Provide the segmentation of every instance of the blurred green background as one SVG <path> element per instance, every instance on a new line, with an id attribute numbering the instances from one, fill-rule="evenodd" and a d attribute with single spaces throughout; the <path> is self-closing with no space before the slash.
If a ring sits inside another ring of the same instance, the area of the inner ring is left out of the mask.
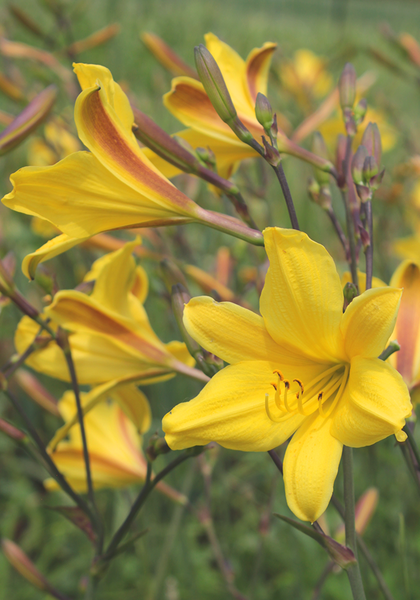
<path id="1" fill-rule="evenodd" d="M 397 33 L 405 31 L 420 40 L 420 9 L 418 1 L 318 1 L 244 0 L 180 1 L 97 0 L 64 2 L 65 13 L 72 24 L 71 33 L 60 32 L 46 1 L 11 0 L 0 4 L 2 34 L 7 38 L 48 49 L 39 38 L 23 28 L 10 13 L 10 4 L 26 11 L 57 43 L 58 49 L 115 21 L 121 25 L 121 34 L 103 46 L 82 53 L 77 60 L 107 66 L 116 80 L 125 84 L 139 107 L 171 133 L 183 128 L 162 106 L 161 97 L 170 87 L 171 78 L 142 45 L 140 31 L 151 31 L 162 37 L 187 63 L 193 64 L 193 47 L 203 42 L 203 35 L 211 30 L 245 57 L 251 49 L 271 40 L 279 44 L 277 60 L 290 59 L 298 48 L 307 48 L 329 59 L 328 67 L 336 81 L 345 62 L 351 59 L 359 75 L 372 69 L 378 78 L 368 93 L 368 100 L 388 115 L 388 121 L 399 133 L 394 148 L 384 156 L 386 190 L 392 185 L 396 167 L 416 152 L 417 135 L 420 131 L 418 75 L 403 79 L 377 62 L 368 50 L 373 47 L 398 61 L 402 58 L 393 50 L 380 32 L 380 25 L 387 22 Z M 267 454 L 242 454 L 221 449 L 210 452 L 208 460 L 213 463 L 212 514 L 220 545 L 237 589 L 249 600 L 311 599 L 329 558 L 315 543 L 271 516 L 273 512 L 290 515 L 284 499 L 283 484 Z M 130 552 L 114 561 L 98 590 L 98 600 L 151 600 L 217 600 L 231 597 L 205 532 L 197 517 L 156 493 L 137 519 L 135 530 L 151 529 Z M 49 496 L 42 487 L 44 472 L 0 434 L 0 534 L 17 542 L 58 588 L 73 598 L 82 597 L 80 590 L 91 558 L 91 548 L 85 536 L 47 507 L 65 501 L 64 497 Z M 357 497 L 371 485 L 379 489 L 379 506 L 364 537 L 396 600 L 415 600 L 419 593 L 420 511 L 418 496 L 393 438 L 355 452 Z M 401 196 L 392 202 L 375 202 L 375 222 L 378 233 L 375 274 L 388 281 L 398 261 L 392 254 L 391 240 L 411 231 L 403 215 L 413 181 L 402 186 Z M 285 167 L 303 229 L 332 252 L 340 268 L 345 269 L 342 254 L 325 215 L 307 199 L 306 181 L 312 169 L 293 160 L 286 160 Z M 31 230 L 28 218 L 0 207 L 1 253 L 13 250 L 17 257 L 17 281 L 34 302 L 40 303 L 41 293 L 34 283 L 28 284 L 18 270 L 22 257 L 43 243 Z M 238 268 L 256 264 L 244 243 L 228 241 L 224 235 L 199 229 L 185 234 L 194 252 L 190 261 L 210 271 L 214 266 L 215 249 L 222 244 L 230 245 Z M 165 342 L 179 337 L 155 263 L 143 261 L 151 279 L 151 293 L 146 305 L 153 327 Z M 175 403 L 192 398 L 199 388 L 179 378 L 144 389 L 153 406 L 154 420 L 151 431 L 160 430 L 160 419 Z M 0 600 L 37 600 L 45 597 L 14 572 L 0 553 Z M 204 505 L 203 480 L 198 463 L 190 461 L 173 473 L 167 482 L 185 492 L 199 511 Z M 97 254 L 76 249 L 50 264 L 59 270 L 59 284 L 64 287 L 76 285 Z M 257 196 L 247 198 L 261 228 L 268 224 L 289 226 L 278 187 L 270 181 L 267 188 L 271 212 Z M 97 497 L 110 530 L 121 522 L 137 490 L 101 491 Z M 0 187 L 3 194 L 10 190 L 8 175 L 28 162 L 28 141 L 2 159 Z M 1 356 L 5 362 L 13 351 L 11 340 L 19 315 L 10 305 L 0 313 Z M 301 121 L 302 113 L 272 78 L 269 96 L 295 127 Z M 349 600 L 351 596 L 344 572 L 330 574 L 319 597 L 328 600 Z M 15 64 L 28 82 L 37 82 L 38 90 L 57 78 L 41 66 L 17 60 Z M 47 442 L 59 423 L 23 397 L 26 407 Z M 362 559 L 367 597 L 371 600 L 382 599 L 375 580 Z M 261 177 L 255 165 L 247 163 L 237 173 L 240 182 Z M 201 184 L 194 192 L 209 207 L 220 210 L 220 205 Z M 0 93 L 0 109 L 16 114 L 23 107 Z M 70 115 L 69 100 L 61 90 L 55 112 Z M 0 415 L 19 423 L 4 398 L 0 399 Z M 58 397 L 66 386 L 41 378 Z M 176 254 L 180 252 L 174 232 L 163 233 Z M 332 532 L 340 521 L 331 508 L 326 516 Z M 245 297 L 257 309 L 257 294 L 251 289 Z M 343 493 L 340 473 L 335 484 L 338 497 Z M 11 59 L 1 58 L 3 71 L 11 68 Z M 160 457 L 156 469 L 160 469 L 166 461 Z"/>

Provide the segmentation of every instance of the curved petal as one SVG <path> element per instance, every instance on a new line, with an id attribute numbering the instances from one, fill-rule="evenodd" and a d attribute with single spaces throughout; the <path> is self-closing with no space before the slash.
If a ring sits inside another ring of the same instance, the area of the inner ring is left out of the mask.
<path id="1" fill-rule="evenodd" d="M 85 238 L 104 231 L 156 223 L 165 220 L 176 221 L 179 215 L 171 210 L 151 201 L 116 178 L 89 152 L 76 152 L 51 167 L 26 167 L 13 174 L 10 179 L 14 187 L 13 191 L 5 196 L 2 201 L 8 207 L 19 212 L 41 217 L 51 222 L 70 237 Z"/>
<path id="2" fill-rule="evenodd" d="M 318 519 L 326 509 L 332 496 L 334 482 L 337 474 L 342 452 L 342 444 L 329 433 L 331 419 L 316 415 L 307 419 L 294 435 L 287 448 L 284 461 L 284 479 L 287 504 L 292 512 L 301 520 L 313 522 Z"/>
<path id="3" fill-rule="evenodd" d="M 403 377 L 405 381 L 410 388 L 416 386 L 420 381 L 420 264 L 410 261 L 405 261 L 398 268 L 392 277 L 390 285 L 403 288 L 403 292 L 395 328 L 392 334 L 392 339 L 397 339 L 400 345 L 400 350 L 392 355 L 390 359 L 391 363 Z"/>
<path id="4" fill-rule="evenodd" d="M 233 364 L 243 361 L 265 360 L 277 364 L 278 369 L 284 364 L 302 364 L 302 357 L 295 361 L 274 341 L 267 331 L 262 317 L 244 308 L 229 302 L 218 303 L 208 296 L 193 298 L 184 308 L 184 323 L 189 334 L 204 348 L 229 363 Z"/>
<path id="5" fill-rule="evenodd" d="M 61 234 L 50 240 L 34 252 L 27 255 L 22 262 L 22 272 L 30 279 L 34 279 L 37 267 L 41 263 L 55 257 L 88 239 L 90 236 L 85 238 L 71 237 L 65 234 Z"/>
<path id="6" fill-rule="evenodd" d="M 116 313 L 125 317 L 130 318 L 129 294 L 134 284 L 136 267 L 135 261 L 132 254 L 136 246 L 138 246 L 138 239 L 126 244 L 120 249 L 105 256 L 97 260 L 101 261 L 96 275 L 96 279 L 93 291 L 91 297 L 105 309 Z"/>
<path id="7" fill-rule="evenodd" d="M 342 360 L 342 351 L 339 327 L 342 315 L 343 298 L 340 280 L 331 257 L 323 246 L 312 241 L 306 234 L 299 231 L 276 228 L 269 228 L 264 231 L 265 246 L 270 263 L 260 301 L 260 310 L 269 333 L 283 349 L 297 355 L 320 361 L 333 361 Z"/>
<path id="8" fill-rule="evenodd" d="M 277 47 L 277 44 L 269 42 L 265 42 L 262 48 L 256 48 L 251 51 L 246 60 L 246 75 L 249 100 L 251 107 L 255 107 L 255 103 L 257 95 L 259 92 L 266 95 L 267 91 L 267 86 L 268 74 L 273 53 Z"/>
<path id="9" fill-rule="evenodd" d="M 246 148 L 249 156 L 257 156 L 256 152 L 237 138 L 228 125 L 222 121 L 213 107 L 201 83 L 195 80 L 184 77 L 179 77 L 172 80 L 172 86 L 171 91 L 164 95 L 163 100 L 165 107 L 186 126 L 198 131 L 203 134 L 228 144 Z M 238 110 L 238 116 L 244 124 L 251 132 L 255 138 L 260 139 L 264 131 L 255 118 Z"/>
<path id="10" fill-rule="evenodd" d="M 184 342 L 176 341 L 177 340 L 169 342 L 165 346 L 166 350 L 179 361 L 189 366 L 193 367 L 196 361 L 190 354 Z"/>
<path id="11" fill-rule="evenodd" d="M 340 328 L 344 338 L 345 350 L 349 358 L 359 355 L 368 358 L 378 357 L 385 347 L 395 326 L 402 290 L 396 288 L 386 287 L 382 288 L 370 289 L 354 299 L 343 314 Z"/>
<path id="12" fill-rule="evenodd" d="M 378 359 L 370 358 L 354 357 L 351 362 L 350 374 L 346 389 L 332 418 L 331 434 L 345 445 L 352 447 L 361 447 L 371 445 L 401 430 L 405 423 L 405 419 L 411 414 L 412 408 L 407 388 L 400 374 L 388 364 Z"/>
<path id="13" fill-rule="evenodd" d="M 132 132 L 132 127 L 134 119 L 132 110 L 128 98 L 119 85 L 115 82 L 109 69 L 99 65 L 77 63 L 73 65 L 74 71 L 78 79 L 80 85 L 83 90 L 98 86 L 98 81 L 103 88 L 108 102 L 115 111 L 122 126 L 130 135 Z"/>
<path id="14" fill-rule="evenodd" d="M 168 445 L 175 450 L 205 444 L 214 441 L 227 448 L 245 451 L 267 451 L 283 443 L 301 424 L 306 417 L 299 414 L 291 414 L 281 423 L 272 421 L 268 416 L 265 409 L 265 395 L 269 394 L 271 410 L 275 413 L 274 392 L 272 385 L 275 364 L 263 361 L 251 361 L 239 363 L 225 368 L 214 376 L 197 397 L 189 402 L 177 405 L 163 418 L 162 425 Z M 285 370 L 285 376 L 293 379 L 297 372 Z"/>
<path id="15" fill-rule="evenodd" d="M 127 130 L 120 121 L 119 116 L 113 106 L 108 101 L 106 89 L 94 87 L 85 90 L 78 96 L 75 106 L 75 120 L 79 136 L 81 140 L 106 169 L 122 182 L 157 205 L 185 216 L 193 216 L 198 206 L 181 192 L 166 179 L 147 158 L 142 152 L 132 132 Z"/>

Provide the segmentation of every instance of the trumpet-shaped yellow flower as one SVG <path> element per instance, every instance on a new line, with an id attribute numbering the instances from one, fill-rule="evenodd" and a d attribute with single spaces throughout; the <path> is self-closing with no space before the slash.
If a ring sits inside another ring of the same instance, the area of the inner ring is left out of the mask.
<path id="1" fill-rule="evenodd" d="M 60 325 L 70 332 L 69 340 L 79 382 L 83 384 L 100 384 L 112 381 L 140 381 L 150 383 L 162 378 L 172 376 L 177 372 L 189 372 L 194 362 L 183 343 L 176 341 L 164 344 L 153 331 L 142 303 L 147 292 L 147 277 L 142 268 L 137 267 L 131 253 L 138 242 L 134 241 L 96 261 L 91 272 L 86 276 L 87 280 L 96 279 L 91 296 L 75 290 L 61 291 L 56 294 L 51 305 L 45 309 L 44 317 L 51 319 L 52 326 Z M 27 360 L 27 364 L 36 370 L 69 382 L 68 370 L 62 351 L 52 340 L 46 347 L 33 353 Z M 37 335 L 38 326 L 25 316 L 18 326 L 15 337 L 15 344 L 18 352 L 23 352 Z"/>
<path id="2" fill-rule="evenodd" d="M 261 317 L 232 303 L 217 303 L 207 297 L 193 298 L 185 308 L 184 319 L 187 330 L 202 346 L 231 364 L 214 376 L 195 399 L 177 406 L 163 418 L 163 427 L 169 447 L 179 449 L 215 441 L 228 448 L 249 451 L 265 451 L 275 448 L 293 435 L 285 453 L 284 474 L 286 497 L 289 507 L 299 518 L 313 522 L 324 512 L 330 499 L 344 444 L 353 447 L 370 445 L 392 434 L 403 440 L 405 433 L 400 431 L 411 412 L 409 394 L 400 374 L 388 364 L 377 358 L 384 348 L 394 327 L 402 290 L 388 287 L 370 290 L 355 298 L 343 315 L 343 293 L 334 262 L 324 247 L 310 240 L 306 234 L 297 231 L 271 228 L 264 231 L 265 244 L 270 264 L 260 302 Z"/>
<path id="3" fill-rule="evenodd" d="M 143 482 L 146 476 L 147 464 L 141 448 L 142 442 L 142 434 L 150 428 L 151 417 L 149 404 L 144 394 L 132 384 L 113 391 L 106 396 L 106 401 L 84 416 L 84 421 L 89 452 L 93 486 L 97 489 L 107 487 L 117 488 Z M 63 440 L 57 445 L 49 446 L 48 450 L 57 466 L 70 484 L 76 491 L 85 492 L 87 487 L 82 439 L 79 424 L 69 429 L 69 440 Z M 64 421 L 70 421 L 75 415 L 75 400 L 73 392 L 66 392 L 59 403 L 59 409 Z M 139 429 L 135 427 L 120 407 L 126 403 L 136 404 L 141 415 L 138 422 Z M 185 500 L 184 496 L 166 484 L 162 482 L 157 485 L 157 489 L 178 501 Z M 49 479 L 45 483 L 48 490 L 56 490 L 60 488 L 55 480 Z M 90 401 L 90 396 L 94 391 L 81 395 L 82 405 Z"/>
<path id="4" fill-rule="evenodd" d="M 164 96 L 164 104 L 172 114 L 190 129 L 178 134 L 185 139 L 194 147 L 210 147 L 216 156 L 218 172 L 224 177 L 229 177 L 238 161 L 258 155 L 254 150 L 239 140 L 227 124 L 222 121 L 213 107 L 201 83 L 192 77 L 181 76 L 172 80 L 172 90 Z M 211 33 L 207 33 L 205 37 L 206 46 L 218 64 L 240 119 L 258 141 L 265 132 L 255 117 L 255 103 L 258 92 L 266 94 L 268 73 L 272 55 L 276 47 L 275 43 L 265 43 L 263 47 L 252 50 L 245 61 L 229 46 Z M 279 127 L 285 129 L 289 127 L 287 122 L 282 115 L 278 115 Z"/>
<path id="5" fill-rule="evenodd" d="M 325 96 L 332 89 L 333 81 L 331 74 L 325 68 L 326 60 L 317 56 L 308 49 L 300 49 L 295 52 L 293 61 L 284 62 L 280 65 L 279 72 L 282 84 L 296 99 L 303 109 L 307 110 L 311 105 L 311 99 Z"/>
<path id="6" fill-rule="evenodd" d="M 140 148 L 132 131 L 134 118 L 128 99 L 118 84 L 113 81 L 110 71 L 102 66 L 78 64 L 74 67 L 82 90 L 75 103 L 75 121 L 80 139 L 90 152 L 74 152 L 53 166 L 39 167 L 24 167 L 10 177 L 15 189 L 3 198 L 3 203 L 16 211 L 46 219 L 58 228 L 63 234 L 41 249 L 38 262 L 56 255 L 97 233 L 122 228 L 184 223 L 194 221 L 204 223 L 224 231 L 236 230 L 238 234 L 247 236 L 251 230 L 236 220 L 204 210 L 175 187 L 152 163 Z M 165 160 L 158 163 L 164 165 Z"/>

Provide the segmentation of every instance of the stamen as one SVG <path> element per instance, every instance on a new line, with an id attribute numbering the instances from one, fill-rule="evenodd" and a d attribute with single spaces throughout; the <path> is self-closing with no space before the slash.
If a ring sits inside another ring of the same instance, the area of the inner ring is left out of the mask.
<path id="1" fill-rule="evenodd" d="M 290 387 L 290 383 L 288 380 L 284 380 L 285 391 L 284 392 L 284 405 L 287 412 L 290 413 L 291 411 L 291 410 L 288 404 L 287 399 L 288 391 Z"/>
<path id="2" fill-rule="evenodd" d="M 304 392 L 304 387 L 302 382 L 300 381 L 302 380 L 297 379 L 293 379 L 293 382 L 297 383 L 300 388 L 301 392 L 302 396 Z"/>
<path id="3" fill-rule="evenodd" d="M 265 407 L 266 413 L 269 419 L 273 422 L 278 423 L 282 422 L 288 418 L 289 418 L 289 414 L 284 415 L 275 417 L 271 412 L 269 406 L 269 395 L 267 392 L 265 395 Z"/>
<path id="4" fill-rule="evenodd" d="M 318 398 L 319 412 L 321 416 L 325 416 L 324 415 L 322 404 L 323 392 L 321 392 L 318 394 Z"/>
<path id="5" fill-rule="evenodd" d="M 284 381 L 284 378 L 281 372 L 282 371 L 276 370 L 275 371 L 274 369 L 273 374 L 277 374 L 279 377 L 280 381 Z"/>

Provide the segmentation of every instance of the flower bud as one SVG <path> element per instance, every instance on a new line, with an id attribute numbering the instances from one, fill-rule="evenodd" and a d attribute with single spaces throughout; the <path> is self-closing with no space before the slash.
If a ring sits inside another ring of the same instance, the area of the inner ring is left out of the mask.
<path id="1" fill-rule="evenodd" d="M 308 179 L 308 188 L 307 186 L 308 193 L 311 199 L 316 203 L 318 203 L 319 196 L 320 192 L 320 186 L 316 179 L 312 177 Z"/>
<path id="2" fill-rule="evenodd" d="M 355 284 L 351 282 L 347 282 L 345 286 L 344 285 L 343 293 L 344 299 L 347 307 L 358 294 L 358 292 L 357 288 Z"/>
<path id="3" fill-rule="evenodd" d="M 364 98 L 359 101 L 354 109 L 354 116 L 356 124 L 357 125 L 358 125 L 363 122 L 365 116 L 367 111 L 367 100 Z"/>
<path id="4" fill-rule="evenodd" d="M 134 135 L 146 146 L 152 150 L 158 155 L 184 172 L 188 173 L 195 172 L 199 163 L 192 148 L 187 148 L 186 144 L 182 144 L 176 139 L 170 136 L 145 114 L 136 108 L 132 106 L 135 122 L 133 130 Z"/>
<path id="5" fill-rule="evenodd" d="M 274 121 L 273 116 L 273 111 L 270 103 L 266 96 L 258 92 L 256 100 L 255 111 L 256 117 L 258 121 L 263 127 L 268 136 Z"/>
<path id="6" fill-rule="evenodd" d="M 379 167 L 381 163 L 382 149 L 381 138 L 380 134 L 379 129 L 376 123 L 372 123 L 370 122 L 367 126 L 364 132 L 361 143 L 366 147 L 368 155 L 374 157 L 377 165 Z"/>
<path id="7" fill-rule="evenodd" d="M 9 437 L 19 442 L 23 441 L 27 438 L 26 434 L 22 431 L 18 429 L 6 421 L 0 418 L 0 430 L 4 433 Z"/>
<path id="8" fill-rule="evenodd" d="M 252 135 L 241 122 L 238 117 L 222 74 L 214 58 L 204 45 L 200 44 L 194 51 L 197 70 L 200 80 L 214 108 L 221 119 L 228 124 L 241 141 L 248 143 L 253 139 Z"/>
<path id="9" fill-rule="evenodd" d="M 336 156 L 336 167 L 338 175 L 338 181 L 339 187 L 343 187 L 345 184 L 345 174 L 343 170 L 343 165 L 345 160 L 346 154 L 346 146 L 347 142 L 346 137 L 342 134 L 337 135 Z"/>
<path id="10" fill-rule="evenodd" d="M 264 135 L 262 139 L 264 147 L 264 157 L 267 162 L 272 166 L 277 167 L 281 161 L 281 157 L 277 149 L 272 146 L 267 141 Z"/>
<path id="11" fill-rule="evenodd" d="M 369 183 L 371 179 L 372 178 L 376 175 L 377 175 L 379 170 L 376 162 L 374 156 L 367 156 L 364 161 L 363 168 L 363 178 L 364 182 Z"/>
<path id="12" fill-rule="evenodd" d="M 214 170 L 216 170 L 217 165 L 216 164 L 216 158 L 214 153 L 209 147 L 205 148 L 199 147 L 196 150 L 196 154 L 200 160 L 204 163 L 207 168 Z"/>
<path id="13" fill-rule="evenodd" d="M 165 438 L 159 437 L 157 433 L 156 433 L 151 436 L 149 440 L 149 444 L 146 449 L 146 454 L 149 460 L 152 462 L 160 455 L 165 454 L 171 451 L 171 450 L 166 441 Z"/>
<path id="14" fill-rule="evenodd" d="M 340 105 L 343 111 L 347 108 L 348 109 L 352 109 L 353 107 L 356 95 L 356 73 L 354 68 L 351 63 L 346 63 L 340 77 L 339 84 L 338 84 L 340 100 Z"/>
<path id="15" fill-rule="evenodd" d="M 363 184 L 363 171 L 365 160 L 368 155 L 367 149 L 362 145 L 358 147 L 356 152 L 353 156 L 351 164 L 351 170 L 353 181 L 357 184 Z"/>
<path id="16" fill-rule="evenodd" d="M 312 152 L 316 155 L 327 160 L 328 160 L 328 150 L 325 143 L 323 136 L 320 132 L 314 132 L 312 144 Z M 321 186 L 329 184 L 330 177 L 328 172 L 320 169 L 314 169 L 315 177 L 317 181 Z"/>
<path id="17" fill-rule="evenodd" d="M 368 186 L 366 186 L 362 184 L 356 184 L 356 189 L 358 196 L 360 199 L 362 203 L 367 202 L 367 201 L 372 199 L 372 195 L 371 191 Z"/>
<path id="18" fill-rule="evenodd" d="M 38 570 L 28 557 L 20 548 L 20 547 L 10 540 L 4 538 L 1 542 L 3 552 L 6 558 L 13 567 L 29 582 L 35 587 L 44 592 L 46 592 L 57 598 L 60 597 L 48 581 Z"/>

